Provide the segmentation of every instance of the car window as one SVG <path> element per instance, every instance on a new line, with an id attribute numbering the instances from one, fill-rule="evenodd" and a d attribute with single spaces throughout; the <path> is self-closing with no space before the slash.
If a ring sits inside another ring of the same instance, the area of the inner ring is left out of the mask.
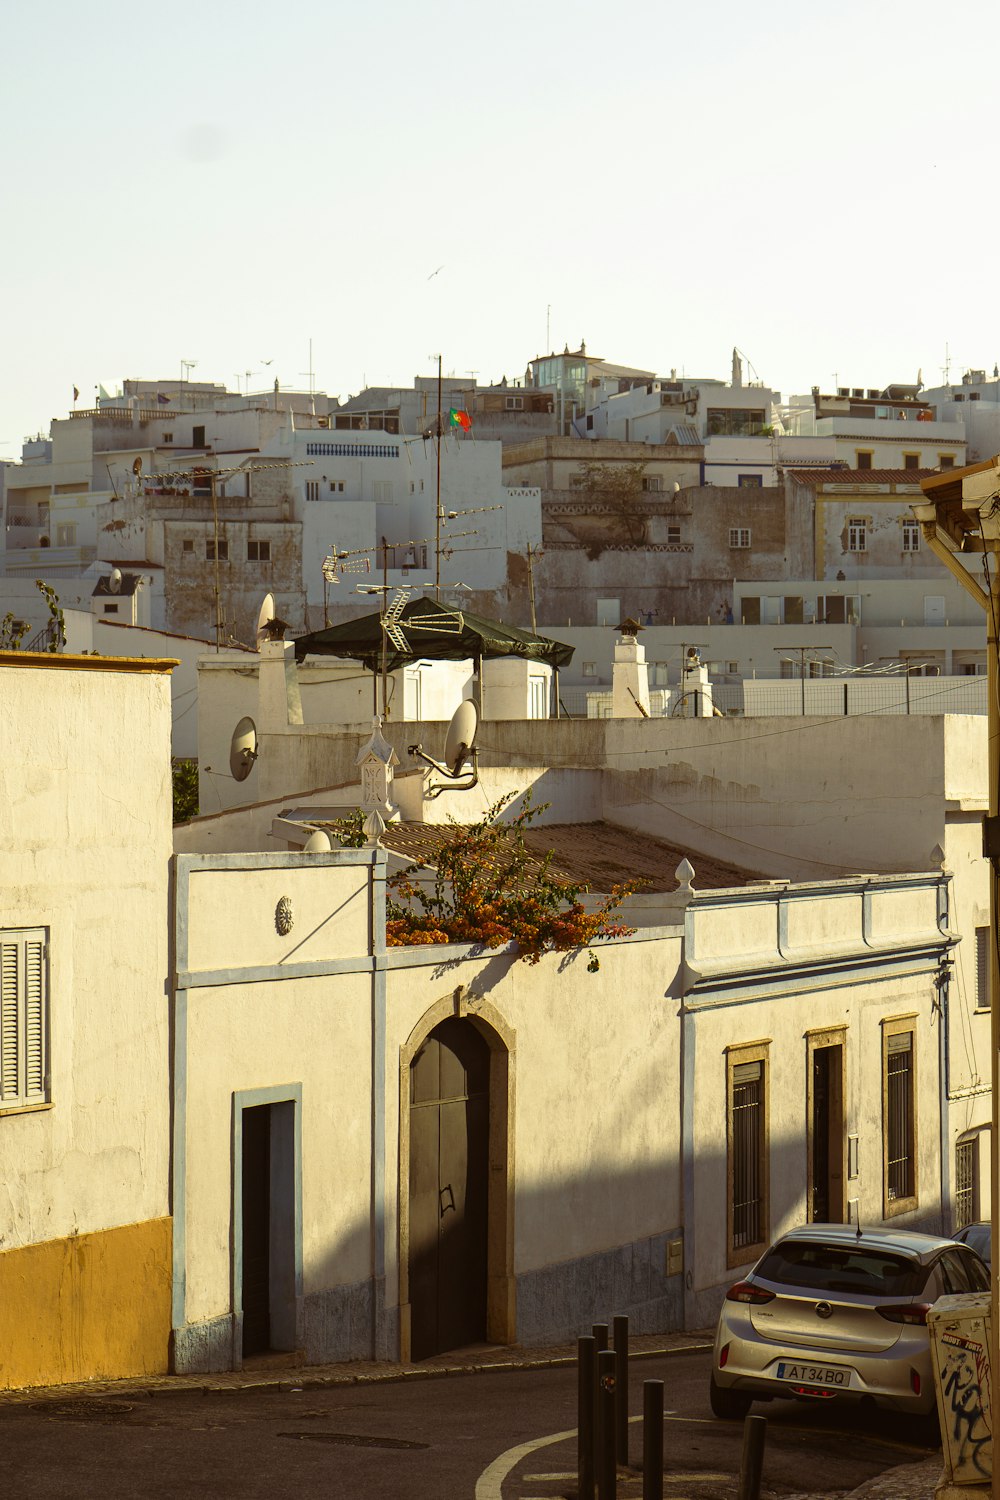
<path id="1" fill-rule="evenodd" d="M 974 1290 L 967 1266 L 967 1253 L 956 1248 L 943 1254 L 937 1263 L 941 1271 L 946 1294 L 966 1293 Z"/>
<path id="2" fill-rule="evenodd" d="M 961 1234 L 962 1241 L 971 1247 L 978 1255 L 987 1260 L 990 1258 L 990 1226 L 986 1224 L 974 1224 L 967 1227 Z"/>
<path id="3" fill-rule="evenodd" d="M 819 1290 L 878 1296 L 902 1297 L 915 1295 L 925 1280 L 925 1269 L 916 1261 L 903 1255 L 855 1244 L 786 1240 L 772 1247 L 755 1269 L 754 1275 L 771 1281 Z"/>
<path id="4" fill-rule="evenodd" d="M 940 1262 L 931 1266 L 927 1279 L 919 1294 L 926 1302 L 934 1302 L 948 1290 L 943 1269 Z"/>
<path id="5" fill-rule="evenodd" d="M 978 1256 L 964 1249 L 955 1252 L 962 1262 L 970 1283 L 970 1289 L 977 1292 L 990 1290 L 990 1281 L 989 1272 Z"/>

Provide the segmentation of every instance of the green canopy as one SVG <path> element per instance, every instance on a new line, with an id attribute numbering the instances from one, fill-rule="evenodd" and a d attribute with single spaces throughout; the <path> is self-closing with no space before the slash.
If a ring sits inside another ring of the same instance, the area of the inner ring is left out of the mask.
<path id="1" fill-rule="evenodd" d="M 569 665 L 575 648 L 536 634 L 481 617 L 430 598 L 408 600 L 388 633 L 385 668 L 390 672 L 419 660 L 470 660 L 514 657 L 543 662 L 556 669 Z M 381 613 L 375 613 L 298 637 L 294 641 L 296 661 L 301 661 L 308 655 L 321 654 L 358 660 L 374 673 L 382 670 L 383 626 Z"/>

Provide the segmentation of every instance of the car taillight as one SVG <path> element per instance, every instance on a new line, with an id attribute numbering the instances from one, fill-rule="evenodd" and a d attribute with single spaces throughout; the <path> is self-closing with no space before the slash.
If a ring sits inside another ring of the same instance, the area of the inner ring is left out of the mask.
<path id="1" fill-rule="evenodd" d="M 926 1303 L 905 1303 L 903 1304 L 883 1306 L 876 1309 L 879 1315 L 885 1319 L 892 1322 L 910 1325 L 926 1325 L 926 1317 L 931 1305 Z"/>
<path id="2" fill-rule="evenodd" d="M 733 1285 L 726 1293 L 726 1300 L 749 1304 L 763 1304 L 772 1301 L 776 1294 L 744 1280 Z"/>
<path id="3" fill-rule="evenodd" d="M 728 1343 L 720 1350 L 718 1363 L 721 1370 L 727 1363 L 731 1347 Z"/>
<path id="4" fill-rule="evenodd" d="M 919 1372 L 911 1367 L 910 1372 L 910 1381 L 912 1392 L 919 1397 L 921 1390 L 921 1378 Z"/>

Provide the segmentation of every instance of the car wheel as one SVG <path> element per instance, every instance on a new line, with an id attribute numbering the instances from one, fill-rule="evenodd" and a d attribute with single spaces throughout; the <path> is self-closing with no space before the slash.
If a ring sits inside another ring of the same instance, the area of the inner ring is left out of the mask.
<path id="1" fill-rule="evenodd" d="M 718 1385 L 713 1375 L 710 1379 L 710 1403 L 713 1414 L 718 1418 L 726 1420 L 740 1420 L 746 1416 L 752 1403 L 752 1397 L 746 1393 L 732 1388 L 725 1388 Z"/>

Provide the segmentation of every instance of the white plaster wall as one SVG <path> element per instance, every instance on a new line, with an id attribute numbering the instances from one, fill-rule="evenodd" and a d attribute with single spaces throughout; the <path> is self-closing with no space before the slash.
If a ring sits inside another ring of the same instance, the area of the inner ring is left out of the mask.
<path id="1" fill-rule="evenodd" d="M 473 997 L 485 998 L 515 1033 L 515 1273 L 573 1259 L 678 1227 L 681 1218 L 678 1105 L 679 1038 L 677 1008 L 680 931 L 665 932 L 657 940 L 599 945 L 600 972 L 586 974 L 586 951 L 567 958 L 552 954 L 531 968 L 505 954 L 460 961 L 443 976 L 435 963 L 389 972 L 387 1088 L 388 1181 L 395 1179 L 399 1116 L 398 1049 L 431 1005 L 464 983 Z"/>
<path id="2" fill-rule="evenodd" d="M 0 1244 L 4 1249 L 159 1217 L 168 1213 L 167 871 L 170 848 L 169 673 L 97 670 L 90 659 L 58 658 L 58 665 L 34 668 L 26 658 L 3 656 L 0 667 L 0 928 L 50 928 L 51 1108 L 3 1118 L 4 1195 L 0 1210 Z"/>
<path id="3" fill-rule="evenodd" d="M 298 979 L 196 990 L 189 994 L 186 1142 L 186 1317 L 193 1324 L 231 1311 L 232 1096 L 235 1091 L 295 1083 L 302 1084 L 302 1178 L 304 1294 L 326 1287 L 363 1281 L 370 1273 L 371 1104 L 371 977 L 348 974 L 336 978 Z"/>
<path id="4" fill-rule="evenodd" d="M 847 1198 L 858 1198 L 861 1225 L 883 1222 L 882 1103 L 882 1020 L 915 1012 L 918 1210 L 890 1219 L 893 1226 L 937 1228 L 940 1220 L 938 1065 L 937 1033 L 931 1022 L 932 982 L 903 979 L 814 991 L 793 1004 L 786 995 L 772 1001 L 751 999 L 700 1012 L 696 1017 L 694 1126 L 697 1215 L 687 1250 L 694 1304 L 704 1319 L 714 1316 L 724 1287 L 739 1279 L 741 1268 L 727 1267 L 724 1207 L 726 1200 L 726 1048 L 769 1039 L 770 1203 L 769 1236 L 771 1240 L 806 1220 L 807 1148 L 806 1124 L 807 1052 L 805 1032 L 846 1025 L 846 1131 L 859 1136 L 859 1176 L 845 1183 Z"/>
<path id="5" fill-rule="evenodd" d="M 927 715 L 779 719 L 606 721 L 606 762 L 611 772 L 605 779 L 605 817 L 735 863 L 770 876 L 834 878 L 852 872 L 928 869 L 932 850 L 943 837 L 944 719 Z"/>
<path id="6" fill-rule="evenodd" d="M 247 966 L 313 962 L 326 957 L 366 953 L 369 947 L 369 918 L 364 867 L 318 866 L 310 854 L 291 855 L 282 871 L 249 869 L 240 871 L 237 884 L 232 869 L 192 871 L 190 878 L 188 921 L 188 963 L 191 970 L 237 969 Z M 275 910 L 278 899 L 286 895 L 292 903 L 294 922 L 291 932 L 283 936 L 276 931 Z"/>
<path id="7" fill-rule="evenodd" d="M 201 658 L 215 653 L 214 643 L 173 633 L 95 619 L 93 627 L 93 648 L 103 656 L 172 657 L 179 661 L 171 676 L 172 721 L 171 754 L 181 758 L 196 758 L 198 753 L 198 664 Z"/>

